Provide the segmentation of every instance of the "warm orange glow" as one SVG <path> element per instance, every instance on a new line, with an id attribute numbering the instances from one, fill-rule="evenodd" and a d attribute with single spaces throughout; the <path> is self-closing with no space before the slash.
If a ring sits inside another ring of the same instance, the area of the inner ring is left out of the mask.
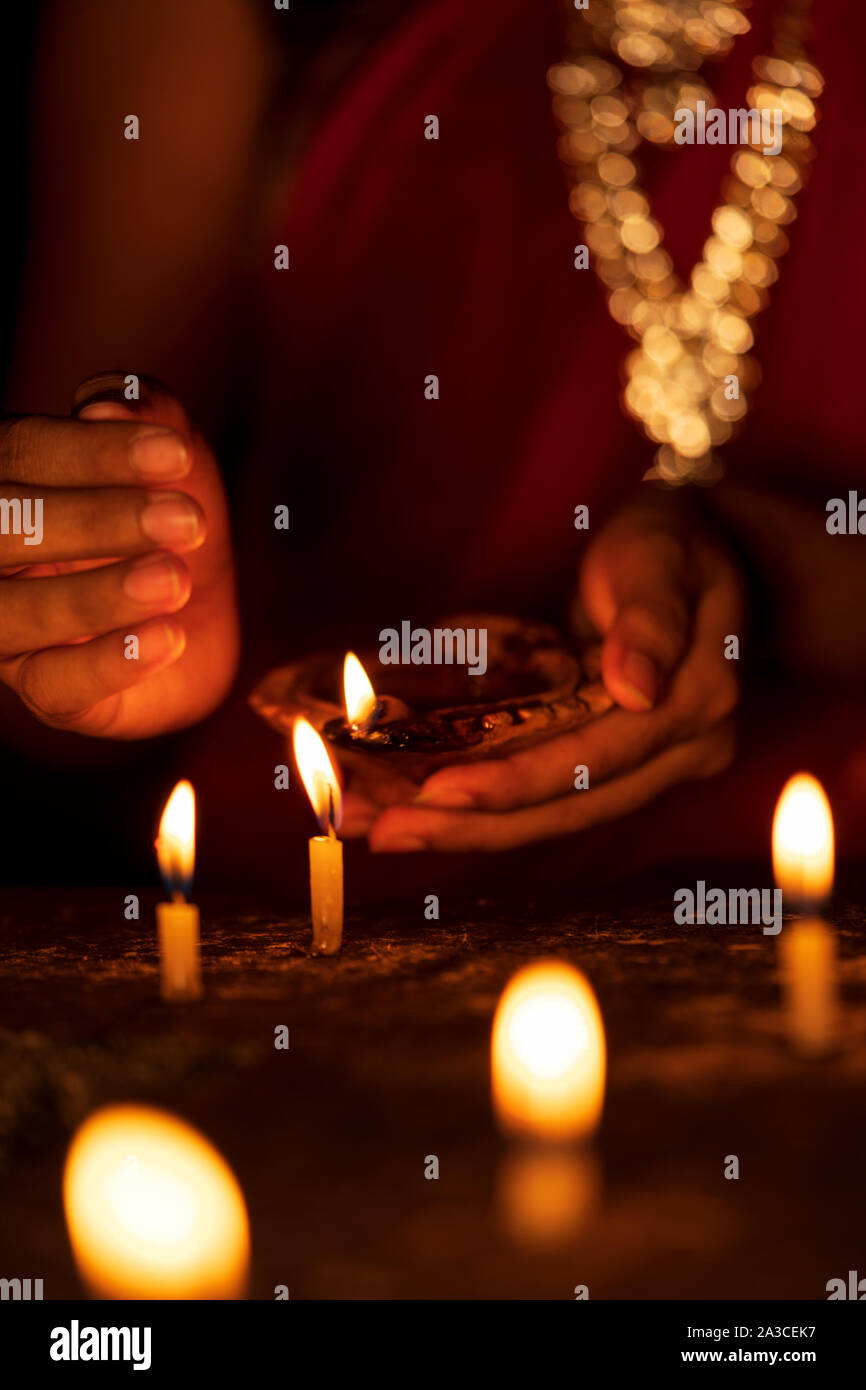
<path id="1" fill-rule="evenodd" d="M 804 909 L 817 907 L 828 898 L 832 890 L 834 873 L 834 828 L 829 802 L 819 782 L 809 774 L 800 773 L 790 779 L 783 790 L 776 808 L 772 833 L 774 871 L 777 884 L 791 903 Z"/>
<path id="2" fill-rule="evenodd" d="M 597 1210 L 601 1191 L 601 1176 L 598 1162 L 591 1150 L 570 1150 L 544 1145 L 517 1149 L 505 1155 L 497 1174 L 497 1196 L 501 1222 L 509 1238 L 522 1245 L 532 1247 L 546 1247 L 567 1244 L 580 1235 Z"/>
<path id="3" fill-rule="evenodd" d="M 244 1295 L 249 1265 L 249 1227 L 243 1195 L 233 1173 L 217 1150 L 197 1131 L 170 1114 L 140 1105 L 109 1106 L 92 1115 L 75 1133 L 68 1152 L 63 1179 L 63 1199 L 71 1245 L 83 1281 L 97 1297 L 115 1299 L 233 1299 Z"/>
<path id="4" fill-rule="evenodd" d="M 293 743 L 295 759 L 310 802 L 323 830 L 332 825 L 334 830 L 339 829 L 341 817 L 341 795 L 339 782 L 323 740 L 309 722 L 302 716 L 295 720 L 293 728 Z"/>
<path id="5" fill-rule="evenodd" d="M 786 1003 L 787 1031 L 792 1044 L 797 1051 L 807 1055 L 818 1056 L 831 1050 L 837 1038 L 839 1024 L 837 947 L 835 933 L 827 923 L 817 918 L 804 918 L 791 923 L 780 938 L 780 974 Z"/>
<path id="6" fill-rule="evenodd" d="M 377 703 L 375 691 L 363 666 L 355 654 L 350 651 L 346 656 L 344 664 L 344 690 L 345 704 L 348 722 L 352 727 L 363 731 L 369 728 L 375 719 Z"/>
<path id="7" fill-rule="evenodd" d="M 188 895 L 193 877 L 195 852 L 195 797 L 193 787 L 189 781 L 183 780 L 177 784 L 167 802 L 160 821 L 159 832 L 156 844 L 159 867 L 168 892 L 174 897 Z"/>
<path id="8" fill-rule="evenodd" d="M 493 1103 L 501 1124 L 507 1130 L 553 1140 L 585 1138 L 598 1126 L 604 1099 L 606 1055 L 603 1021 L 594 995 L 584 976 L 566 964 L 550 960 L 522 969 L 507 986 L 499 1003 L 493 1025 L 491 1055 Z"/>

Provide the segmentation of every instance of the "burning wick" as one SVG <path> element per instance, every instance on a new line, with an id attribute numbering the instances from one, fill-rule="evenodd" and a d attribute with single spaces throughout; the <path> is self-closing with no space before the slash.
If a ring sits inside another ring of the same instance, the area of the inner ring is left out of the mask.
<path id="1" fill-rule="evenodd" d="M 773 858 L 776 880 L 785 898 L 791 897 L 804 915 L 788 926 L 779 939 L 779 958 L 789 1036 L 796 1049 L 805 1055 L 818 1056 L 832 1049 L 838 1029 L 836 938 L 832 927 L 818 915 L 831 896 L 834 873 L 834 827 L 829 802 L 820 784 L 808 774 L 799 774 L 789 780 L 779 798 L 773 822 Z"/>
<path id="2" fill-rule="evenodd" d="M 195 797 L 192 785 L 185 780 L 178 783 L 167 802 L 160 823 L 156 845 L 159 867 L 170 901 L 156 904 L 161 977 L 161 998 L 171 1002 L 184 1002 L 199 999 L 202 993 L 199 942 L 199 909 L 187 900 L 192 885 L 195 851 Z"/>
<path id="3" fill-rule="evenodd" d="M 342 843 L 337 837 L 341 816 L 341 799 L 339 782 L 324 743 L 317 732 L 305 718 L 299 716 L 293 727 L 294 756 L 308 796 L 323 833 L 309 839 L 311 902 L 314 954 L 333 955 L 340 951 L 342 940 L 343 916 L 343 864 Z"/>
<path id="4" fill-rule="evenodd" d="M 344 696 L 347 720 L 351 734 L 355 736 L 367 733 L 375 723 L 380 713 L 381 708 L 374 689 L 360 661 L 354 653 L 348 652 L 344 662 Z"/>

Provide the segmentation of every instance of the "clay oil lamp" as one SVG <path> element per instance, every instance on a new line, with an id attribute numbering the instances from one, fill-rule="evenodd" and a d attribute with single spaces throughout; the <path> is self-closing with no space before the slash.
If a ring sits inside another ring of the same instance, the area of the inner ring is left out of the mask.
<path id="1" fill-rule="evenodd" d="M 503 755 L 575 728 L 609 709 L 612 703 L 601 682 L 598 647 L 577 653 L 551 627 L 504 616 L 462 615 L 442 620 L 442 631 L 486 631 L 486 671 L 472 675 L 464 664 L 392 664 L 381 661 L 381 649 L 361 650 L 358 658 L 341 652 L 315 654 L 295 664 L 269 672 L 251 696 L 252 708 L 272 726 L 290 739 L 295 720 L 301 715 L 320 733 L 358 789 L 382 806 L 412 799 L 421 783 L 439 767 Z"/>

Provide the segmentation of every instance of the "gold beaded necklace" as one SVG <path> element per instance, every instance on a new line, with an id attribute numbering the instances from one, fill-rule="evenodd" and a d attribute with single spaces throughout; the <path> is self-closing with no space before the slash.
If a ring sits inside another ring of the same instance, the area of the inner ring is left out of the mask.
<path id="1" fill-rule="evenodd" d="M 794 203 L 814 154 L 815 102 L 824 87 L 820 72 L 806 57 L 809 0 L 789 0 L 776 23 L 772 52 L 753 61 L 747 107 L 781 121 L 781 152 L 768 155 L 758 120 L 741 123 L 721 201 L 711 215 L 712 232 L 686 286 L 675 272 L 647 193 L 639 186 L 635 152 L 643 139 L 655 145 L 673 145 L 687 112 L 700 117 L 713 106 L 713 94 L 699 73 L 705 59 L 723 57 L 750 25 L 743 11 L 749 0 L 589 0 L 588 9 L 576 9 L 576 0 L 566 0 L 568 57 L 548 71 L 555 116 L 562 129 L 557 150 L 573 175 L 569 206 L 582 225 L 594 268 L 606 288 L 609 311 L 638 344 L 626 357 L 623 404 L 658 448 L 648 476 L 674 484 L 714 481 L 721 471 L 714 449 L 728 441 L 744 417 L 761 373 L 752 355 L 753 333 L 749 322 L 765 307 L 788 241 L 784 229 L 796 216 Z"/>

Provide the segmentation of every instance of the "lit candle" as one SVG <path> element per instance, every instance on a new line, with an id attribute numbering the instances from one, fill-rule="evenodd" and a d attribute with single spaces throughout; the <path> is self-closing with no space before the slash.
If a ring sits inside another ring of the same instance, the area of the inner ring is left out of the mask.
<path id="1" fill-rule="evenodd" d="M 599 1123 L 604 1100 L 606 1057 L 604 1030 L 600 1011 L 592 989 L 581 973 L 560 961 L 539 962 L 520 971 L 507 986 L 498 1005 L 492 1030 L 491 1061 L 493 1104 L 501 1125 L 506 1131 L 546 1140 L 581 1140 L 590 1137 Z"/>
<path id="2" fill-rule="evenodd" d="M 171 901 L 156 904 L 161 976 L 161 995 L 164 1000 L 178 1002 L 199 999 L 202 993 L 199 941 L 199 911 L 196 905 L 186 901 L 192 885 L 195 853 L 195 795 L 189 781 L 180 781 L 174 789 L 163 811 L 156 844 L 159 867 Z"/>
<path id="3" fill-rule="evenodd" d="M 343 924 L 343 865 L 342 844 L 336 834 L 341 818 L 341 796 L 339 782 L 324 743 L 316 731 L 306 719 L 299 717 L 293 725 L 293 742 L 295 759 L 308 796 L 323 833 L 309 839 L 311 902 L 314 954 L 335 955 L 341 950 Z"/>
<path id="4" fill-rule="evenodd" d="M 365 733 L 370 729 L 376 720 L 379 710 L 379 706 L 375 691 L 360 661 L 354 653 L 348 652 L 344 662 L 344 696 L 347 720 L 352 734 Z"/>
<path id="5" fill-rule="evenodd" d="M 505 989 L 496 1012 L 491 1040 L 491 1075 L 494 1110 L 505 1133 L 531 1142 L 508 1151 L 498 1166 L 496 1187 L 501 1220 L 507 1235 L 522 1245 L 539 1248 L 566 1244 L 580 1233 L 598 1206 L 601 1188 L 600 1166 L 588 1143 L 598 1126 L 605 1096 L 606 1052 L 603 1023 L 595 995 L 583 975 L 563 962 L 541 962 L 520 970 Z"/>
<path id="6" fill-rule="evenodd" d="M 832 1047 L 838 1028 L 836 941 L 834 930 L 817 915 L 831 895 L 834 872 L 834 828 L 829 803 L 821 785 L 808 774 L 798 774 L 787 782 L 777 805 L 773 826 L 773 858 L 776 880 L 784 899 L 792 899 L 795 907 L 807 914 L 786 926 L 779 940 L 779 959 L 789 1034 L 795 1047 L 804 1054 L 819 1055 Z"/>
<path id="7" fill-rule="evenodd" d="M 74 1257 L 82 1280 L 96 1297 L 110 1299 L 234 1299 L 244 1296 L 249 1266 L 249 1226 L 243 1195 L 234 1175 L 218 1151 L 196 1130 L 170 1114 L 142 1105 L 108 1106 L 88 1118 L 74 1134 L 67 1156 L 63 1180 L 64 1210 Z"/>
<path id="8" fill-rule="evenodd" d="M 832 891 L 834 871 L 834 828 L 829 802 L 821 785 L 811 774 L 799 773 L 788 780 L 780 796 L 774 816 L 772 839 L 773 863 L 777 886 L 782 889 L 784 902 L 791 910 L 816 913 L 824 907 Z"/>

